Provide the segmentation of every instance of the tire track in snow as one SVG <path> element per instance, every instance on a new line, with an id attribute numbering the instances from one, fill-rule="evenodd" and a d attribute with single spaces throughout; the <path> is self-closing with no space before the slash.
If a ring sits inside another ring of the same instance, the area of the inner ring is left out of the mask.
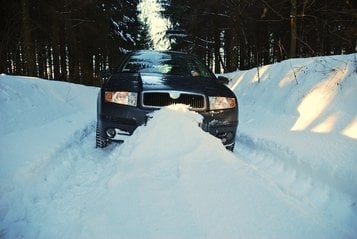
<path id="1" fill-rule="evenodd" d="M 11 238 L 13 234 L 20 237 L 41 238 L 51 238 L 46 233 L 57 228 L 69 228 L 81 220 L 82 216 L 91 205 L 95 205 L 95 201 L 105 192 L 105 183 L 102 179 L 101 175 L 110 173 L 112 166 L 110 163 L 103 163 L 103 158 L 108 157 L 111 147 L 106 150 L 99 150 L 95 148 L 95 121 L 88 121 L 79 128 L 75 129 L 62 140 L 51 150 L 45 152 L 41 155 L 35 157 L 17 174 L 22 176 L 15 179 L 19 188 L 16 190 L 10 188 L 7 192 L 7 196 L 6 200 L 0 200 L 1 221 L 4 225 L 4 229 L 0 228 L 0 238 L 2 234 Z M 23 212 L 21 218 L 15 218 L 13 210 L 19 210 Z M 41 234 L 32 235 L 33 231 L 37 231 Z M 72 119 L 67 122 L 69 124 L 77 119 Z M 65 238 L 68 236 L 62 236 L 58 235 L 59 238 Z M 104 185 L 103 187 L 98 187 L 98 185 Z M 62 219 L 64 214 L 66 219 Z M 46 222 L 44 227 L 42 222 Z M 64 124 L 61 120 L 60 125 Z"/>
<path id="2" fill-rule="evenodd" d="M 236 156 L 258 170 L 263 176 L 274 182 L 279 189 L 288 196 L 308 206 L 313 210 L 331 219 L 331 226 L 345 225 L 348 224 L 350 229 L 347 233 L 351 235 L 357 235 L 357 230 L 355 222 L 357 221 L 357 209 L 355 199 L 351 199 L 350 196 L 344 194 L 324 181 L 311 167 L 300 160 L 297 155 L 288 148 L 269 140 L 250 137 L 249 135 L 241 134 L 237 136 L 236 144 L 236 148 L 234 152 Z"/>
<path id="3" fill-rule="evenodd" d="M 54 152 L 46 157 L 47 158 L 41 161 L 46 161 L 46 167 L 40 171 L 42 172 L 37 176 L 54 188 L 53 193 L 63 196 L 66 190 L 71 190 L 72 187 L 77 187 L 81 185 L 90 186 L 94 181 L 98 180 L 98 171 L 101 171 L 103 164 L 102 163 L 103 159 L 109 155 L 108 152 L 112 149 L 109 147 L 105 150 L 99 150 L 95 148 L 95 121 L 91 121 L 82 127 L 74 131 L 62 145 Z"/>

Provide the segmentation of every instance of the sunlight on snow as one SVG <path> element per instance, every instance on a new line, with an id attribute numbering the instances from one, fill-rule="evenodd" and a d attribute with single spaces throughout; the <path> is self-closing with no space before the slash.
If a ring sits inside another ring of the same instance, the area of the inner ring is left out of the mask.
<path id="1" fill-rule="evenodd" d="M 286 86 L 292 82 L 292 81 L 296 81 L 296 78 L 294 74 L 295 74 L 293 69 L 291 69 L 286 75 L 279 83 L 279 87 L 282 88 Z"/>
<path id="2" fill-rule="evenodd" d="M 251 82 L 253 83 L 258 82 L 262 79 L 263 74 L 268 70 L 270 65 L 267 65 L 257 68 L 257 73 L 255 77 L 253 78 Z"/>
<path id="3" fill-rule="evenodd" d="M 248 71 L 247 71 L 243 73 L 234 84 L 234 85 L 230 87 L 231 89 L 231 90 L 235 91 L 235 90 L 245 78 L 245 76 Z"/>
<path id="4" fill-rule="evenodd" d="M 269 69 L 269 65 L 265 65 L 267 66 L 264 66 L 257 68 L 257 73 L 254 78 L 253 78 L 251 82 L 253 83 L 261 81 L 262 77 L 267 70 Z"/>
<path id="5" fill-rule="evenodd" d="M 327 133 L 331 132 L 334 128 L 338 119 L 340 114 L 339 113 L 335 113 L 327 117 L 323 122 L 319 124 L 311 130 L 312 132 L 319 133 Z"/>
<path id="6" fill-rule="evenodd" d="M 355 139 L 357 139 L 357 117 L 355 117 L 353 121 L 342 131 L 342 134 L 348 137 Z"/>
<path id="7" fill-rule="evenodd" d="M 332 102 L 335 97 L 337 93 L 338 88 L 337 86 L 341 79 L 345 78 L 346 71 L 338 71 L 328 79 L 318 84 L 310 93 L 305 96 L 300 104 L 297 109 L 299 113 L 299 117 L 291 129 L 293 131 L 302 131 L 309 127 L 314 121 L 318 119 L 321 115 Z M 328 128 L 332 129 L 335 123 L 332 118 L 329 123 Z"/>
<path id="8" fill-rule="evenodd" d="M 323 82 L 314 90 L 305 97 L 300 104 L 297 109 L 300 115 L 294 125 L 291 129 L 293 131 L 300 131 L 304 130 L 312 124 L 323 112 L 329 105 L 332 101 L 336 94 L 336 91 L 330 91 L 326 89 L 325 84 L 327 82 Z"/>

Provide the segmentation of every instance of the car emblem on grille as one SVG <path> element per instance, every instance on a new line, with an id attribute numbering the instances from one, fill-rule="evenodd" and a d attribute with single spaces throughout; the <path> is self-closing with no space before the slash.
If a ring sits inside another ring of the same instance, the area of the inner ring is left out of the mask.
<path id="1" fill-rule="evenodd" d="M 181 93 L 177 91 L 170 91 L 170 93 L 169 94 L 171 99 L 178 99 L 180 97 Z"/>

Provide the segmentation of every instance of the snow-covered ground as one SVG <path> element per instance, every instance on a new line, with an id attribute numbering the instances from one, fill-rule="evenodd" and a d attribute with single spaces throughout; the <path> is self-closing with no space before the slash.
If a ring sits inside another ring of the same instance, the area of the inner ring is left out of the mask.
<path id="1" fill-rule="evenodd" d="M 246 71 L 238 71 L 226 75 L 232 79 L 230 83 L 240 102 L 240 122 L 235 152 L 226 151 L 217 139 L 202 131 L 197 125 L 201 117 L 181 106 L 168 107 L 156 112 L 146 127 L 140 127 L 130 139 L 121 145 L 111 145 L 105 149 L 95 149 L 96 97 L 98 88 L 26 77 L 0 75 L 0 238 L 357 238 L 357 72 L 356 54 L 352 55 L 295 59 Z"/>

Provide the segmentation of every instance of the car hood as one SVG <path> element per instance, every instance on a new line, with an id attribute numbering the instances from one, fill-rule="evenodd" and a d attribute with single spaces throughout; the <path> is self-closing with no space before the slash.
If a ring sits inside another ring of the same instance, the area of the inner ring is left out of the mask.
<path id="1" fill-rule="evenodd" d="M 185 76 L 172 76 L 159 74 L 147 73 L 119 73 L 112 76 L 108 81 L 105 86 L 106 89 L 114 90 L 141 91 L 164 91 L 168 90 L 183 91 L 194 92 L 203 94 L 208 95 L 212 95 L 228 96 L 233 97 L 234 95 L 232 91 L 226 86 L 220 83 L 214 78 L 197 77 Z"/>

